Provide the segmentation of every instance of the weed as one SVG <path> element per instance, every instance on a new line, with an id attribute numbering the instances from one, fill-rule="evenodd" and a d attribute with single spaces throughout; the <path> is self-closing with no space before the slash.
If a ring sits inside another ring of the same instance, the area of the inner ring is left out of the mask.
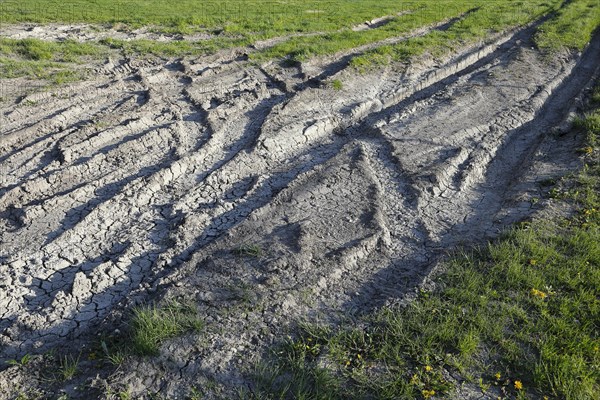
<path id="1" fill-rule="evenodd" d="M 9 365 L 17 365 L 23 367 L 27 365 L 31 360 L 31 356 L 30 354 L 26 354 L 19 359 L 20 360 L 12 359 L 5 362 Z"/>
<path id="2" fill-rule="evenodd" d="M 14 400 L 38 400 L 45 399 L 45 398 L 44 394 L 34 389 L 29 389 L 25 391 L 19 390 L 19 391 L 14 398 Z"/>
<path id="3" fill-rule="evenodd" d="M 118 349 L 114 351 L 109 351 L 106 341 L 102 340 L 101 343 L 101 347 L 104 353 L 105 357 L 112 365 L 117 366 L 121 365 L 125 361 L 126 357 L 125 351 Z"/>
<path id="4" fill-rule="evenodd" d="M 80 355 L 76 358 L 71 355 L 66 355 L 60 358 L 60 367 L 59 371 L 60 373 L 60 377 L 62 381 L 67 381 L 73 378 L 76 374 L 78 370 Z"/>
<path id="5" fill-rule="evenodd" d="M 234 253 L 238 255 L 238 256 L 255 257 L 259 257 L 263 254 L 263 250 L 261 246 L 258 244 L 243 244 L 234 250 Z"/>
<path id="6" fill-rule="evenodd" d="M 127 390 L 123 390 L 118 393 L 119 400 L 129 400 L 132 398 L 129 389 L 125 389 Z"/>
<path id="7" fill-rule="evenodd" d="M 166 340 L 177 336 L 189 331 L 199 331 L 203 326 L 203 322 L 197 315 L 195 308 L 191 306 L 175 302 L 172 302 L 163 307 L 153 306 L 144 306 L 138 307 L 133 310 L 133 318 L 131 324 L 131 339 L 134 352 L 140 355 L 153 355 L 158 354 L 160 345 Z"/>
<path id="8" fill-rule="evenodd" d="M 200 400 L 204 397 L 202 393 L 198 388 L 194 387 L 192 387 L 188 396 L 188 399 L 191 400 Z"/>
<path id="9" fill-rule="evenodd" d="M 331 82 L 331 86 L 334 90 L 338 91 L 343 89 L 343 83 L 338 79 L 336 79 Z"/>

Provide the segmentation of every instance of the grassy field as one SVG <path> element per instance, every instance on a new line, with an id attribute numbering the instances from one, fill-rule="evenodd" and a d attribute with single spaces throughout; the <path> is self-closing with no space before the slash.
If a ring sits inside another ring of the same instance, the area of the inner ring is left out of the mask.
<path id="1" fill-rule="evenodd" d="M 560 0 L 525 0 L 517 2 L 502 0 L 491 3 L 479 0 L 457 0 L 438 3 L 421 0 L 407 2 L 385 1 L 321 1 L 317 2 L 291 1 L 285 3 L 229 0 L 214 2 L 181 1 L 177 2 L 151 1 L 116 2 L 101 0 L 91 2 L 71 1 L 64 2 L 23 0 L 0 2 L 0 23 L 32 22 L 43 23 L 96 23 L 128 31 L 144 25 L 155 31 L 185 33 L 201 31 L 214 35 L 205 40 L 160 42 L 148 40 L 127 40 L 108 39 L 86 43 L 68 41 L 55 43 L 33 39 L 18 40 L 0 39 L 0 77 L 9 78 L 26 76 L 58 84 L 82 78 L 84 74 L 75 66 L 93 59 L 102 59 L 112 51 L 133 55 L 155 55 L 161 57 L 199 56 L 213 53 L 225 48 L 248 46 L 259 40 L 280 36 L 286 37 L 281 41 L 250 56 L 257 62 L 275 58 L 287 58 L 295 62 L 302 62 L 316 56 L 330 55 L 370 45 L 354 55 L 350 63 L 360 70 L 396 61 L 405 62 L 424 53 L 439 57 L 461 46 L 483 40 L 490 35 L 526 24 L 546 14 L 558 11 L 554 17 L 540 27 L 535 39 L 541 47 L 554 50 L 564 47 L 580 49 L 588 42 L 594 29 L 600 24 L 600 5 L 594 0 L 575 0 L 563 6 Z M 419 28 L 447 23 L 446 29 L 435 29 L 425 34 L 394 44 L 384 44 L 385 39 L 409 36 Z M 390 20 L 378 27 L 359 31 L 351 29 L 355 25 L 380 16 L 388 16 Z"/>
<path id="2" fill-rule="evenodd" d="M 160 30 L 183 32 L 206 30 L 222 30 L 229 33 L 268 32 L 286 33 L 295 32 L 332 31 L 410 8 L 419 7 L 429 2 L 423 0 L 411 1 L 405 3 L 392 0 L 364 0 L 358 1 L 336 0 L 319 1 L 289 0 L 285 2 L 278 2 L 263 0 L 226 0 L 212 1 L 182 0 L 178 1 L 144 0 L 121 1 L 105 0 L 86 1 L 20 0 L 18 1 L 2 1 L 1 21 L 6 23 L 23 22 L 36 22 L 40 23 L 59 22 L 73 23 L 78 22 L 110 24 L 127 24 L 135 27 L 151 25 Z M 470 3 L 467 1 L 459 0 L 450 3 Z"/>
<path id="3" fill-rule="evenodd" d="M 564 219 L 521 224 L 487 247 L 463 252 L 453 257 L 444 273 L 439 276 L 434 292 L 421 292 L 419 298 L 405 308 L 387 309 L 348 324 L 351 328 L 332 328 L 328 326 L 302 325 L 295 337 L 287 340 L 275 353 L 275 362 L 260 369 L 257 378 L 263 389 L 264 398 L 331 399 L 414 399 L 448 395 L 456 384 L 456 378 L 475 384 L 482 393 L 492 390 L 503 398 L 596 399 L 600 389 L 600 338 L 598 334 L 600 313 L 600 85 L 592 97 L 596 108 L 578 122 L 575 128 L 587 132 L 587 143 L 579 151 L 585 158 L 585 168 L 578 173 L 546 188 L 549 196 L 571 203 L 577 210 L 574 216 Z"/>

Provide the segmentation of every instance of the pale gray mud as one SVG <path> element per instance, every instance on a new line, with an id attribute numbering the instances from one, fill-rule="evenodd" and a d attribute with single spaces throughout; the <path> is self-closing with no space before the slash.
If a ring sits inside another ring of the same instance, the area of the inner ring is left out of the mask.
<path id="1" fill-rule="evenodd" d="M 63 88 L 37 92 L 0 104 L 0 264 L 0 362 L 45 352 L 81 354 L 80 373 L 69 383 L 48 383 L 34 361 L 30 368 L 2 365 L 0 375 L 0 395 L 10 399 L 25 388 L 41 390 L 48 397 L 57 397 L 62 389 L 72 398 L 94 398 L 128 388 L 134 399 L 157 393 L 167 398 L 185 398 L 195 386 L 212 398 L 230 398 L 239 388 L 253 390 L 247 374 L 274 340 L 300 319 L 318 319 L 336 323 L 386 304 L 405 301 L 423 282 L 446 251 L 461 243 L 481 243 L 550 202 L 539 183 L 580 165 L 574 149 L 581 138 L 555 130 L 595 74 L 600 53 L 598 36 L 583 54 L 541 55 L 532 44 L 533 28 L 525 28 L 466 49 L 441 62 L 424 58 L 409 68 L 394 65 L 376 73 L 360 74 L 334 60 L 287 68 L 271 62 L 257 68 L 237 55 L 160 62 L 139 59 L 111 60 L 96 70 L 92 79 Z M 195 303 L 206 324 L 204 331 L 165 342 L 158 357 L 130 357 L 117 369 L 96 368 L 87 357 L 100 332 L 126 331 L 131 305 L 171 299 Z M 344 83 L 340 91 L 330 87 L 334 78 Z"/>

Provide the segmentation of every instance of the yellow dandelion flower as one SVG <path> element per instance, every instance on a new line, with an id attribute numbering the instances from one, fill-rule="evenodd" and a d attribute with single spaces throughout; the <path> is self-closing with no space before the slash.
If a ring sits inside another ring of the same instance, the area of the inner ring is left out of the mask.
<path id="1" fill-rule="evenodd" d="M 541 299 L 545 299 L 547 296 L 548 295 L 544 292 L 534 288 L 532 288 L 530 293 L 531 293 L 532 296 L 537 297 Z"/>
<path id="2" fill-rule="evenodd" d="M 515 380 L 514 385 L 515 389 L 520 390 L 524 389 L 523 388 L 523 385 L 521 381 L 519 380 Z"/>
<path id="3" fill-rule="evenodd" d="M 501 375 L 498 371 L 494 376 L 496 380 L 500 380 L 501 379 Z"/>
<path id="4" fill-rule="evenodd" d="M 424 398 L 429 398 L 435 395 L 435 391 L 433 390 L 422 390 L 422 394 Z"/>
<path id="5" fill-rule="evenodd" d="M 424 367 L 425 371 L 430 372 L 434 369 L 431 367 L 432 366 L 427 365 Z"/>

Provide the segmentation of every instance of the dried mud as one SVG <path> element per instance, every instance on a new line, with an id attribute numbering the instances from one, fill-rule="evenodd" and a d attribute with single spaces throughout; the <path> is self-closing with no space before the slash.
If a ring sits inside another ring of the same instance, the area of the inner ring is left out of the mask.
<path id="1" fill-rule="evenodd" d="M 358 74 L 336 56 L 289 68 L 272 62 L 256 67 L 234 51 L 210 57 L 162 61 L 139 58 L 108 60 L 87 81 L 0 103 L 0 362 L 53 350 L 86 354 L 99 332 L 125 331 L 130 306 L 150 301 L 179 299 L 196 303 L 207 325 L 204 331 L 167 342 L 157 358 L 130 358 L 116 370 L 94 369 L 92 360 L 82 360 L 81 372 L 70 384 L 47 384 L 37 374 L 40 368 L 1 367 L 0 395 L 10 399 L 19 385 L 65 391 L 73 398 L 92 398 L 108 386 L 128 388 L 136 398 L 156 392 L 168 398 L 183 398 L 191 387 L 216 387 L 209 396 L 227 398 L 238 389 L 252 387 L 246 373 L 278 336 L 299 319 L 324 319 L 335 323 L 386 304 L 405 301 L 425 281 L 442 256 L 458 244 L 480 243 L 549 204 L 539 183 L 581 165 L 574 151 L 580 138 L 557 130 L 599 67 L 600 43 L 597 36 L 584 53 L 546 57 L 533 47 L 531 26 L 457 52 L 442 62 L 424 58 L 407 68 L 395 65 L 374 73 Z M 344 84 L 338 91 L 329 83 L 336 78 Z M 21 81 L 5 81 L 5 86 L 18 86 Z M 244 256 L 244 248 L 261 249 Z"/>

